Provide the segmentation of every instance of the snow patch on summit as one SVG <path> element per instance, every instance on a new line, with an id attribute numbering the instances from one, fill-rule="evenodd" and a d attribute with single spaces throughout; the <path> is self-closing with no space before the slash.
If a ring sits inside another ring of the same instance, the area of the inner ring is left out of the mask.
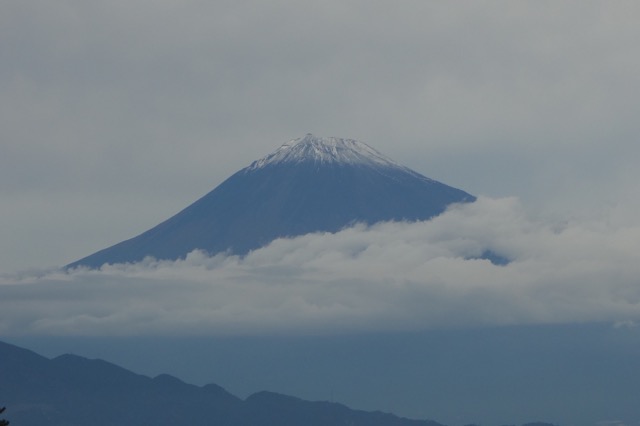
<path id="1" fill-rule="evenodd" d="M 308 133 L 306 136 L 289 141 L 270 154 L 252 163 L 247 169 L 253 170 L 276 164 L 309 162 L 324 163 L 337 163 L 355 165 L 371 165 L 405 169 L 405 168 L 366 144 L 352 139 L 345 139 L 333 137 L 317 137 Z"/>

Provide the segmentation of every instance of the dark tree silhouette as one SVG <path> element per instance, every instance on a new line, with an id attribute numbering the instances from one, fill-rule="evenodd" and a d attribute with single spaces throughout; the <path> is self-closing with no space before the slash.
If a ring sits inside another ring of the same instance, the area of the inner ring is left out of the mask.
<path id="1" fill-rule="evenodd" d="M 10 422 L 4 419 L 0 419 L 0 426 L 7 426 L 11 423 Z M 0 414 L 4 412 L 6 408 L 7 407 L 0 407 Z"/>

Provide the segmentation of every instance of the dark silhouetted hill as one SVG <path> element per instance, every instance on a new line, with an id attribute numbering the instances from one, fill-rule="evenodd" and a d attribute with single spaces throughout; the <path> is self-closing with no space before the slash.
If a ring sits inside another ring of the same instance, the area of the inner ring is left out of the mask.
<path id="1" fill-rule="evenodd" d="M 152 378 L 136 374 L 110 363 L 100 360 L 92 360 L 73 355 L 64 355 L 50 360 L 27 350 L 0 341 L 0 402 L 11 409 L 12 425 L 31 426 L 132 426 L 149 425 L 284 426 L 294 425 L 317 426 L 333 425 L 390 426 L 440 426 L 437 422 L 422 420 L 409 420 L 387 413 L 356 411 L 337 403 L 304 401 L 300 399 L 268 392 L 256 393 L 243 401 L 213 383 L 202 387 L 187 384 L 172 376 L 162 375 Z"/>

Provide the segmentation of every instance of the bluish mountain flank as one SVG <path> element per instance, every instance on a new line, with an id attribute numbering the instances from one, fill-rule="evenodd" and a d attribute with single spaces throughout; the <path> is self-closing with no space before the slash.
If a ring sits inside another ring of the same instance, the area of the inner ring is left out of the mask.
<path id="1" fill-rule="evenodd" d="M 364 143 L 349 139 L 333 138 L 321 138 L 309 134 L 284 144 L 275 151 L 234 174 L 213 190 L 174 216 L 138 236 L 97 252 L 67 266 L 99 267 L 106 263 L 137 262 L 148 256 L 163 259 L 181 259 L 196 248 L 212 254 L 226 252 L 242 255 L 261 247 L 280 237 L 292 237 L 314 232 L 335 232 L 359 222 L 369 224 L 385 221 L 417 221 L 429 219 L 441 213 L 452 203 L 475 201 L 475 197 L 463 191 L 433 180 L 395 162 Z"/>

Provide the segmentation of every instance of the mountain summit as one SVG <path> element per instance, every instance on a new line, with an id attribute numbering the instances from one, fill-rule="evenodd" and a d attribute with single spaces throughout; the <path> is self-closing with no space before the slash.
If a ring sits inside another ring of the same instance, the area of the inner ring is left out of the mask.
<path id="1" fill-rule="evenodd" d="M 314 232 L 334 232 L 359 222 L 370 224 L 385 221 L 411 221 L 426 220 L 443 212 L 450 203 L 471 202 L 476 198 L 463 191 L 433 180 L 395 162 L 364 143 L 349 139 L 333 138 L 321 138 L 309 134 L 286 143 L 272 153 L 254 162 L 230 177 L 212 191 L 174 216 L 142 234 L 90 255 L 67 266 L 99 267 L 106 263 L 137 262 L 149 255 L 159 259 L 179 259 L 195 249 L 200 249 L 212 254 L 225 251 L 242 255 L 261 247 L 280 237 L 292 237 Z"/>
<path id="2" fill-rule="evenodd" d="M 338 163 L 356 165 L 365 165 L 389 167 L 400 167 L 390 159 L 364 143 L 354 140 L 331 137 L 327 138 L 317 137 L 309 133 L 305 137 L 293 140 L 284 144 L 274 152 L 251 164 L 248 169 L 256 169 L 279 163 L 310 163 L 333 164 Z"/>

